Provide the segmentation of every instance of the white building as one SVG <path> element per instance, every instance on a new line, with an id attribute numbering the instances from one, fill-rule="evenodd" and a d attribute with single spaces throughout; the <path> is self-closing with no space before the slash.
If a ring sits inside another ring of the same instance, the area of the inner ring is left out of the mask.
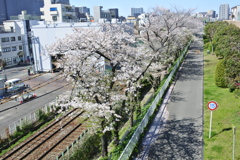
<path id="1" fill-rule="evenodd" d="M 47 72 L 53 69 L 52 58 L 46 50 L 46 46 L 52 44 L 58 40 L 56 39 L 63 38 L 68 34 L 73 34 L 73 28 L 80 28 L 85 29 L 93 27 L 99 27 L 99 23 L 84 22 L 78 23 L 64 23 L 50 24 L 46 26 L 47 25 L 43 22 L 41 21 L 40 20 L 39 25 L 33 25 L 31 28 L 33 41 L 32 41 L 34 60 L 35 67 L 34 67 L 36 71 L 45 72 Z M 127 24 L 132 27 L 133 27 L 133 24 Z M 84 38 L 86 37 L 81 37 Z"/>
<path id="2" fill-rule="evenodd" d="M 29 52 L 26 53 L 26 51 L 28 44 L 26 41 L 24 34 L 21 33 L 24 32 L 25 25 L 24 21 L 4 21 L 3 27 L 1 31 L 0 32 L 0 56 L 1 58 L 0 59 L 4 61 L 5 62 L 7 67 L 16 65 L 20 62 L 24 62 L 27 58 L 28 55 L 29 57 Z M 0 64 L 1 66 L 3 65 L 1 64 Z"/>
<path id="3" fill-rule="evenodd" d="M 240 21 L 240 5 L 238 5 L 233 7 L 232 6 L 231 10 L 232 16 L 231 14 L 231 19 L 235 21 Z"/>
<path id="4" fill-rule="evenodd" d="M 44 7 L 39 9 L 44 14 L 41 16 L 41 20 L 42 19 L 48 23 L 57 22 L 66 22 L 77 21 L 77 19 L 75 11 L 75 7 L 68 4 L 63 4 L 59 3 L 57 4 L 53 4 L 52 5 L 51 0 L 44 0 Z"/>
<path id="5" fill-rule="evenodd" d="M 39 25 L 35 25 L 31 27 L 33 40 L 32 42 L 34 59 L 35 63 L 35 67 L 34 67 L 36 71 L 45 72 L 47 72 L 53 69 L 52 60 L 51 54 L 50 56 L 45 49 L 46 46 L 55 42 L 60 38 L 60 39 L 65 37 L 67 33 L 68 34 L 72 34 L 73 32 L 73 27 L 80 27 L 84 29 L 92 27 L 97 27 L 100 25 L 97 23 L 84 22 L 80 23 L 62 23 L 48 24 L 47 26 L 43 23 L 45 22 L 39 22 Z"/>
<path id="6" fill-rule="evenodd" d="M 219 20 L 228 20 L 229 18 L 230 9 L 229 8 L 229 4 L 221 4 L 219 8 Z"/>

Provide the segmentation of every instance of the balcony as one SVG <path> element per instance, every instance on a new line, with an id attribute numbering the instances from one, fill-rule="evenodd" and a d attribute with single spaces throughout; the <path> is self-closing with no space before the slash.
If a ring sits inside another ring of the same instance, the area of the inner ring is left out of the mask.
<path id="1" fill-rule="evenodd" d="M 50 11 L 50 15 L 57 15 L 58 13 L 58 11 Z"/>
<path id="2" fill-rule="evenodd" d="M 17 32 L 13 29 L 0 29 L 0 33 L 14 33 Z"/>

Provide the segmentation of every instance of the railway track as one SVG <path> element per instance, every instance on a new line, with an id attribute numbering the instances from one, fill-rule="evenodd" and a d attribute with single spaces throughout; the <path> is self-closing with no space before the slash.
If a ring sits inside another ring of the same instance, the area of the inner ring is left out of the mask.
<path id="1" fill-rule="evenodd" d="M 56 159 L 57 154 L 58 155 L 77 138 L 80 134 L 84 132 L 87 128 L 83 126 L 84 125 L 78 122 L 77 123 L 77 118 L 84 113 L 79 109 L 73 109 L 73 110 L 69 112 L 61 118 L 50 124 L 43 129 L 39 131 L 32 136 L 1 157 L 0 159 L 5 160 L 9 159 L 13 160 L 26 159 L 24 160 L 49 159 Z"/>

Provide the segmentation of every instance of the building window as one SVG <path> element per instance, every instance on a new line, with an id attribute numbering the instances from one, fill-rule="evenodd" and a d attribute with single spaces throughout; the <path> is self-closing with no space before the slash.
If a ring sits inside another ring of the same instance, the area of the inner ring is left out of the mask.
<path id="1" fill-rule="evenodd" d="M 15 37 L 11 37 L 11 41 L 15 41 Z"/>
<path id="2" fill-rule="evenodd" d="M 5 47 L 7 48 L 2 48 L 2 52 L 4 53 L 8 52 L 11 52 L 11 48 L 9 47 Z"/>
<path id="3" fill-rule="evenodd" d="M 52 8 L 54 7 L 50 8 L 50 11 L 57 11 L 57 8 L 56 7 Z"/>
<path id="4" fill-rule="evenodd" d="M 9 42 L 9 37 L 3 37 L 5 38 L 1 38 L 1 42 Z"/>
<path id="5" fill-rule="evenodd" d="M 13 63 L 16 64 L 17 62 L 18 57 L 13 57 Z"/>
<path id="6" fill-rule="evenodd" d="M 52 16 L 52 20 L 54 21 L 57 21 L 57 16 Z"/>
<path id="7" fill-rule="evenodd" d="M 20 41 L 21 40 L 21 36 L 18 36 L 18 40 Z"/>
<path id="8" fill-rule="evenodd" d="M 6 63 L 6 65 L 12 65 L 12 58 L 4 58 L 4 60 Z"/>
<path id="9" fill-rule="evenodd" d="M 19 50 L 22 50 L 22 46 L 19 46 Z"/>
<path id="10" fill-rule="evenodd" d="M 12 51 L 16 51 L 17 49 L 16 45 L 15 47 L 14 45 L 12 48 Z"/>

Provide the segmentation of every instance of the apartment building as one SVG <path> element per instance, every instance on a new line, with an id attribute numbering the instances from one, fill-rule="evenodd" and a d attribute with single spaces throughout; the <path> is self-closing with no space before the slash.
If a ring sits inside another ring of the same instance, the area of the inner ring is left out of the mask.
<path id="1" fill-rule="evenodd" d="M 17 24 L 16 22 L 12 21 L 7 21 L 9 22 L 4 22 L 3 28 L 1 28 L 0 33 L 0 56 L 1 62 L 0 66 L 12 66 L 16 65 L 20 62 L 25 60 L 25 57 L 26 55 L 23 48 L 23 38 L 21 33 L 21 29 Z M 2 64 L 5 63 L 5 65 Z"/>
<path id="2" fill-rule="evenodd" d="M 219 20 L 228 20 L 229 18 L 230 11 L 229 4 L 221 4 L 219 8 Z"/>
<path id="3" fill-rule="evenodd" d="M 231 10 L 232 16 L 231 14 L 231 19 L 234 21 L 240 21 L 240 5 L 238 5 L 233 7 L 232 6 Z"/>
<path id="4" fill-rule="evenodd" d="M 48 23 L 59 22 L 68 22 L 77 21 L 77 19 L 75 11 L 75 7 L 70 5 L 71 4 L 61 3 L 52 3 L 53 0 L 44 0 L 44 7 L 39 9 L 44 14 L 41 16 L 41 20 L 42 19 Z"/>

